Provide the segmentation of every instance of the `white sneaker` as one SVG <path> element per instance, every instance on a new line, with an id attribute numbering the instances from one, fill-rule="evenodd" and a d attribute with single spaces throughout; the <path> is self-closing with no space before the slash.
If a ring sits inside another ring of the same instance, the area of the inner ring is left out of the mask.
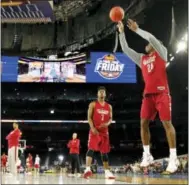
<path id="1" fill-rule="evenodd" d="M 79 172 L 76 177 L 79 178 L 81 177 L 81 174 Z"/>
<path id="2" fill-rule="evenodd" d="M 142 163 L 141 161 L 140 167 L 147 167 L 152 164 L 153 164 L 153 160 L 154 160 L 153 156 L 151 154 L 147 154 L 144 152 L 143 151 Z"/>
<path id="3" fill-rule="evenodd" d="M 11 173 L 6 174 L 11 177 L 14 175 Z"/>
<path id="4" fill-rule="evenodd" d="M 108 179 L 115 179 L 115 177 L 112 172 L 109 171 L 111 170 L 105 170 L 105 178 Z"/>
<path id="5" fill-rule="evenodd" d="M 168 165 L 166 169 L 166 172 L 173 173 L 175 173 L 177 171 L 180 164 L 179 160 L 176 158 L 170 158 L 169 161 Z"/>
<path id="6" fill-rule="evenodd" d="M 68 174 L 69 177 L 75 177 L 75 174 Z"/>

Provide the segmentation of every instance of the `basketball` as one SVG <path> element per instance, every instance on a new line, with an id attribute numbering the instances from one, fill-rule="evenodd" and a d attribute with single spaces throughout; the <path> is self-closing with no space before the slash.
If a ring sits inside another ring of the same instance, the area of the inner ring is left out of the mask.
<path id="1" fill-rule="evenodd" d="M 113 22 L 118 22 L 122 20 L 124 17 L 124 12 L 123 8 L 122 8 L 118 6 L 114 7 L 110 10 L 109 16 L 110 18 Z"/>

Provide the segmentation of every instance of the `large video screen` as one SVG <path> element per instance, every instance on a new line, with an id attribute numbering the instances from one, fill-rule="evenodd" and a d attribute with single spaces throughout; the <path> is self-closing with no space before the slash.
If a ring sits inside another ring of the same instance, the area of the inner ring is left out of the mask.
<path id="1" fill-rule="evenodd" d="M 18 76 L 17 81 L 20 82 L 64 82 L 71 83 L 69 82 L 78 83 L 85 83 L 86 81 L 85 67 L 86 59 L 86 55 L 81 55 L 75 58 L 70 58 L 54 61 L 42 61 L 35 59 L 27 58 L 20 58 L 18 62 Z"/>
<path id="2" fill-rule="evenodd" d="M 136 66 L 127 56 L 122 53 L 111 54 L 104 52 L 91 52 L 88 60 L 85 53 L 74 56 L 53 60 L 39 58 L 23 57 L 12 57 L 2 56 L 1 61 L 2 82 L 30 82 L 43 83 L 47 82 L 58 83 L 136 83 Z"/>

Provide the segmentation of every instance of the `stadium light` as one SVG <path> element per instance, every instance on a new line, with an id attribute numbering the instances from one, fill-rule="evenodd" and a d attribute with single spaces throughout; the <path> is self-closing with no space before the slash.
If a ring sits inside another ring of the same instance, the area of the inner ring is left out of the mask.
<path id="1" fill-rule="evenodd" d="M 177 50 L 176 53 L 178 53 L 182 51 L 186 50 L 187 46 L 187 43 L 184 41 L 180 41 L 177 46 Z"/>
<path id="2" fill-rule="evenodd" d="M 167 68 L 170 64 L 170 62 L 167 62 L 166 65 Z"/>
<path id="3" fill-rule="evenodd" d="M 188 41 L 188 33 L 186 33 L 184 37 L 184 40 L 187 41 Z"/>
<path id="4" fill-rule="evenodd" d="M 59 155 L 58 157 L 60 161 L 63 161 L 64 157 L 65 156 Z"/>
<path id="5" fill-rule="evenodd" d="M 186 33 L 182 38 L 183 41 L 188 41 L 188 34 Z"/>
<path id="6" fill-rule="evenodd" d="M 49 111 L 51 112 L 49 113 L 54 114 L 54 110 L 53 109 Z"/>
<path id="7" fill-rule="evenodd" d="M 56 60 L 57 59 L 57 55 L 49 55 L 48 58 L 50 60 Z"/>
<path id="8" fill-rule="evenodd" d="M 66 57 L 70 55 L 71 54 L 73 53 L 69 51 L 67 52 L 65 52 L 64 56 Z"/>
<path id="9" fill-rule="evenodd" d="M 174 56 L 170 58 L 170 61 L 173 61 L 174 60 Z"/>

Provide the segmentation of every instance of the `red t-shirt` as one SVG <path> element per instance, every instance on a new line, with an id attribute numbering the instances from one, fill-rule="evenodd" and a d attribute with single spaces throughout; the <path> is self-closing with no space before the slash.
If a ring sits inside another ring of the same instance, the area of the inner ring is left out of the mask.
<path id="1" fill-rule="evenodd" d="M 8 141 L 8 148 L 14 147 L 18 147 L 19 144 L 19 140 L 21 136 L 21 131 L 19 129 L 15 129 L 11 132 L 10 133 L 6 138 Z"/>
<path id="2" fill-rule="evenodd" d="M 7 156 L 6 155 L 2 155 L 1 158 L 1 162 L 3 166 L 5 166 L 7 162 Z"/>
<path id="3" fill-rule="evenodd" d="M 166 62 L 161 58 L 157 52 L 155 52 L 151 55 L 145 55 L 142 57 L 141 64 L 142 74 L 144 79 L 145 85 L 144 94 L 163 93 L 161 92 L 169 93 L 169 89 L 167 77 L 166 68 Z"/>
<path id="4" fill-rule="evenodd" d="M 97 101 L 96 100 L 93 114 L 93 123 L 96 129 L 100 132 L 108 132 L 108 128 L 107 127 L 105 128 L 99 128 L 101 125 L 107 123 L 110 119 L 110 105 L 106 102 L 105 101 L 104 105 L 102 105 Z"/>
<path id="5" fill-rule="evenodd" d="M 68 144 L 67 143 L 67 147 L 70 149 L 69 153 L 72 154 L 79 154 L 80 150 L 79 152 L 80 146 L 80 140 L 78 139 L 74 139 L 70 140 Z"/>
<path id="6" fill-rule="evenodd" d="M 29 156 L 29 162 L 30 166 L 33 166 L 33 157 L 31 156 Z"/>
<path id="7" fill-rule="evenodd" d="M 34 166 L 33 165 L 33 157 L 32 156 L 28 156 L 26 161 L 26 165 L 30 167 Z"/>

